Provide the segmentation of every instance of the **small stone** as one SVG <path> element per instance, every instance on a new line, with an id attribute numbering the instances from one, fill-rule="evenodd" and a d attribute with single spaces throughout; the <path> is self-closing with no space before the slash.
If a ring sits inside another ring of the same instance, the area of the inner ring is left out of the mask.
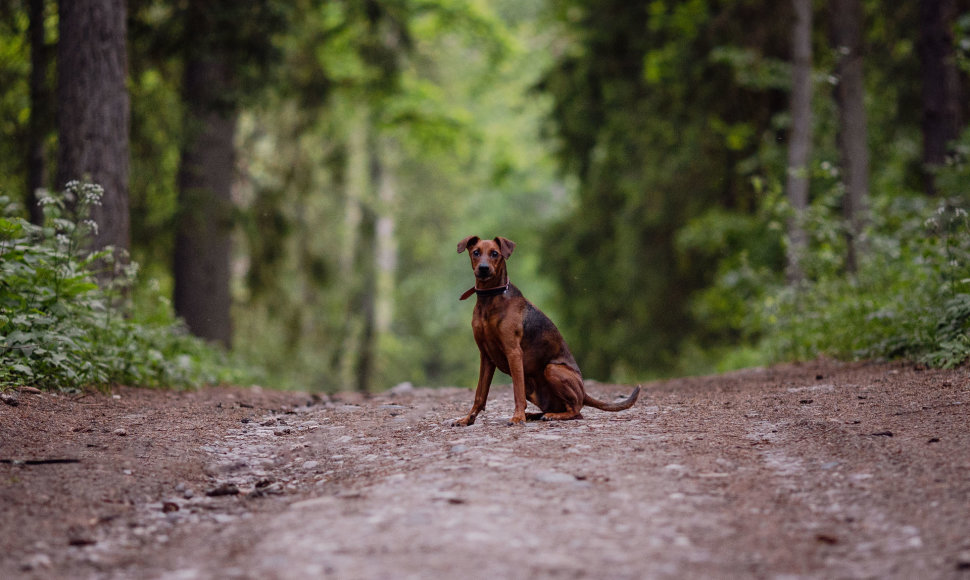
<path id="1" fill-rule="evenodd" d="M 118 428 L 113 431 L 114 436 L 115 435 L 120 436 L 127 436 L 128 434 L 127 430 L 123 428 Z"/>
<path id="2" fill-rule="evenodd" d="M 162 503 L 162 511 L 165 513 L 169 513 L 181 510 L 179 506 L 175 501 L 166 501 Z"/>
<path id="3" fill-rule="evenodd" d="M 275 430 L 274 431 L 274 435 L 279 436 L 287 435 L 291 433 L 292 429 L 289 427 L 283 427 L 283 428 Z"/>
<path id="4" fill-rule="evenodd" d="M 468 449 L 468 447 L 462 444 L 458 444 L 451 447 L 450 452 L 450 453 L 454 454 L 458 454 L 466 452 Z"/>
<path id="5" fill-rule="evenodd" d="M 11 406 L 19 406 L 19 400 L 17 396 L 7 393 L 0 394 L 0 399 L 4 403 Z"/>
<path id="6" fill-rule="evenodd" d="M 957 554 L 955 565 L 957 570 L 970 570 L 970 549 L 964 550 Z"/>
<path id="7" fill-rule="evenodd" d="M 577 481 L 574 475 L 565 473 L 550 471 L 545 471 L 536 474 L 535 479 L 538 481 L 545 483 L 573 483 Z"/>
<path id="8" fill-rule="evenodd" d="M 89 546 L 93 545 L 97 543 L 95 539 L 87 535 L 74 535 L 68 538 L 68 542 L 70 546 L 82 547 Z"/>
<path id="9" fill-rule="evenodd" d="M 40 389 L 33 387 L 25 386 L 18 388 L 19 392 L 38 395 L 42 394 L 42 391 Z"/>
<path id="10" fill-rule="evenodd" d="M 839 543 L 839 539 L 836 535 L 828 533 L 823 533 L 816 534 L 816 541 L 823 544 L 830 545 L 834 545 Z"/>
<path id="11" fill-rule="evenodd" d="M 261 486 L 259 484 L 250 492 L 249 496 L 255 498 L 263 497 L 269 495 L 281 495 L 285 492 L 281 483 L 271 483 Z"/>
<path id="12" fill-rule="evenodd" d="M 47 569 L 51 567 L 52 563 L 51 558 L 47 555 L 42 553 L 38 553 L 29 556 L 22 561 L 21 566 L 21 571 L 27 571 L 41 569 Z"/>
<path id="13" fill-rule="evenodd" d="M 302 466 L 302 468 L 308 470 L 316 468 L 319 464 L 318 461 L 310 460 L 309 461 L 305 461 Z"/>
<path id="14" fill-rule="evenodd" d="M 238 495 L 240 492 L 239 488 L 234 484 L 230 483 L 223 483 L 216 487 L 207 491 L 206 495 L 210 497 L 215 497 L 231 495 Z"/>
<path id="15" fill-rule="evenodd" d="M 277 422 L 276 418 L 270 418 L 260 422 L 260 425 L 265 427 L 268 426 L 272 426 L 277 424 Z"/>
<path id="16" fill-rule="evenodd" d="M 414 391 L 414 385 L 410 382 L 403 382 L 391 388 L 389 392 L 393 394 L 401 394 L 410 393 Z"/>

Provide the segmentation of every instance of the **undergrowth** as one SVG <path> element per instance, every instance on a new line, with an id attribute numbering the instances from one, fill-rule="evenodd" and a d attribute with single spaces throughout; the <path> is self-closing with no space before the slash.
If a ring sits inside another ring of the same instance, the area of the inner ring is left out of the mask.
<path id="1" fill-rule="evenodd" d="M 956 164 L 938 177 L 948 199 L 902 194 L 873 196 L 870 222 L 864 240 L 864 255 L 855 274 L 845 271 L 845 226 L 840 217 L 841 191 L 838 187 L 815 200 L 807 213 L 806 228 L 813 238 L 802 260 L 807 279 L 794 287 L 785 281 L 779 259 L 784 243 L 784 224 L 789 214 L 780 190 L 766 194 L 761 215 L 752 218 L 752 223 L 775 225 L 764 230 L 742 229 L 744 243 L 723 241 L 722 230 L 733 231 L 739 226 L 712 220 L 696 223 L 681 242 L 688 249 L 723 253 L 713 286 L 696 297 L 693 304 L 695 317 L 702 321 L 715 342 L 731 346 L 707 350 L 719 358 L 706 369 L 719 372 L 739 367 L 828 356 L 845 360 L 880 359 L 906 359 L 945 369 L 970 361 L 970 199 L 964 190 L 968 168 Z M 755 248 L 762 246 L 778 248 L 771 261 L 757 255 Z"/>
<path id="2" fill-rule="evenodd" d="M 111 248 L 89 251 L 91 237 L 99 226 L 90 219 L 91 208 L 100 203 L 102 191 L 98 185 L 70 182 L 63 194 L 42 197 L 45 225 L 37 227 L 20 217 L 19 207 L 10 198 L 0 195 L 0 387 L 22 385 L 64 390 L 89 387 L 104 388 L 112 384 L 185 387 L 216 383 L 249 381 L 255 373 L 231 361 L 225 352 L 188 334 L 184 326 L 170 315 L 165 324 L 141 322 L 131 306 L 138 266 Z"/>

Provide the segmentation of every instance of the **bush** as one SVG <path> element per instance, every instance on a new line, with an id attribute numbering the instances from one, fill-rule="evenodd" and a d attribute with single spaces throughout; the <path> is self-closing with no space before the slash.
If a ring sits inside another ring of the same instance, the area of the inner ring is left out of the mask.
<path id="1" fill-rule="evenodd" d="M 99 204 L 102 192 L 100 186 L 70 182 L 62 196 L 45 196 L 41 201 L 46 221 L 41 228 L 18 217 L 19 209 L 8 197 L 0 196 L 0 386 L 30 385 L 51 389 L 75 389 L 91 386 L 102 388 L 114 383 L 144 386 L 197 386 L 210 383 L 237 382 L 252 376 L 251 372 L 230 364 L 225 353 L 189 335 L 183 326 L 172 318 L 164 325 L 139 323 L 131 307 L 130 298 L 138 267 L 110 248 L 93 252 L 86 250 L 98 224 L 89 219 L 91 207 Z"/>
<path id="2" fill-rule="evenodd" d="M 953 367 L 970 359 L 970 222 L 963 197 L 940 200 L 901 195 L 873 199 L 872 222 L 866 239 L 867 251 L 855 275 L 845 273 L 839 217 L 835 211 L 825 211 L 826 199 L 820 199 L 810 211 L 807 229 L 815 235 L 805 261 L 810 278 L 796 287 L 786 284 L 779 268 L 748 261 L 749 252 L 728 252 L 713 286 L 695 298 L 694 313 L 710 329 L 733 332 L 735 349 L 746 353 L 744 357 L 723 356 L 711 366 L 724 371 L 740 360 L 772 362 L 830 356 L 841 359 L 906 358 L 937 367 Z"/>

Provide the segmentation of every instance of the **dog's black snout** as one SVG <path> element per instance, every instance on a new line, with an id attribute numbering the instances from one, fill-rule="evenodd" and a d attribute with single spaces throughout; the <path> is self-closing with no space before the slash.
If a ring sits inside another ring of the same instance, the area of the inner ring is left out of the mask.
<path id="1" fill-rule="evenodd" d="M 490 266 L 487 264 L 479 264 L 478 267 L 478 273 L 483 274 L 488 274 L 490 271 Z"/>

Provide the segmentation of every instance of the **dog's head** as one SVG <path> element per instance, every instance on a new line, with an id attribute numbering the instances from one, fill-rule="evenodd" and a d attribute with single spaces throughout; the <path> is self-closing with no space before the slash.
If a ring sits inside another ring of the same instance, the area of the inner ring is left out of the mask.
<path id="1" fill-rule="evenodd" d="M 498 236 L 492 240 L 484 240 L 476 236 L 470 236 L 459 242 L 457 248 L 458 253 L 462 253 L 467 249 L 470 256 L 473 271 L 478 280 L 486 282 L 498 276 L 500 284 L 506 277 L 506 269 L 505 260 L 510 257 L 516 244 L 510 240 Z"/>

